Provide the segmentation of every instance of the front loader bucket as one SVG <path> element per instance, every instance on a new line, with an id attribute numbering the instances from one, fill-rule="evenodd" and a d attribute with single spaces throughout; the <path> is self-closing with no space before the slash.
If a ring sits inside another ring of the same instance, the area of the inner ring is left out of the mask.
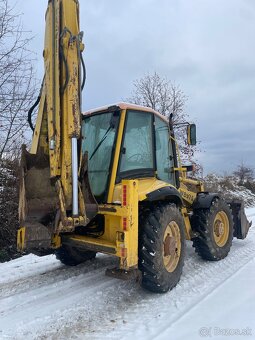
<path id="1" fill-rule="evenodd" d="M 27 152 L 25 146 L 22 147 L 21 168 L 20 188 L 19 211 L 20 228 L 26 227 L 26 233 L 18 233 L 18 248 L 25 248 L 28 250 L 46 248 L 50 247 L 51 235 L 51 231 L 54 227 L 54 223 L 58 200 L 55 188 L 50 179 L 50 171 L 48 162 L 46 157 L 41 153 L 34 155 Z"/>
<path id="2" fill-rule="evenodd" d="M 230 202 L 229 201 L 232 210 L 234 223 L 234 237 L 235 237 L 239 239 L 245 239 L 252 224 L 252 222 L 249 222 L 245 214 L 244 208 L 244 204 L 242 200 L 237 200 L 237 199 Z"/>

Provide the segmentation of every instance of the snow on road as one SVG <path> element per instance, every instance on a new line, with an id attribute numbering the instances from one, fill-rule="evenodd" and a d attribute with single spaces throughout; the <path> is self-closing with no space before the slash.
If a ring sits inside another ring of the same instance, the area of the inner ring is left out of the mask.
<path id="1" fill-rule="evenodd" d="M 105 269 L 116 265 L 116 258 L 100 255 L 93 261 L 74 267 L 66 267 L 56 260 L 54 256 L 39 257 L 31 255 L 0 265 L 0 339 L 129 339 L 201 339 L 205 338 L 226 339 L 255 339 L 255 227 L 253 227 L 244 241 L 234 239 L 231 251 L 227 258 L 219 262 L 205 262 L 198 257 L 188 241 L 187 256 L 181 281 L 171 292 L 161 295 L 153 294 L 145 291 L 135 282 L 125 282 L 104 276 Z M 255 209 L 247 209 L 247 214 L 255 226 Z"/>

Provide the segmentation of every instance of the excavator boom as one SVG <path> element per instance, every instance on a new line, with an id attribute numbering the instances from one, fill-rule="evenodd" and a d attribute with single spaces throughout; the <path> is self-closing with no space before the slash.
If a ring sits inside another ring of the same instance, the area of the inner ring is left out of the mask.
<path id="1" fill-rule="evenodd" d="M 43 231 L 46 245 L 50 241 L 52 232 L 57 234 L 62 231 L 72 231 L 76 225 L 86 225 L 88 221 L 81 185 L 82 181 L 78 181 L 81 160 L 80 153 L 81 111 L 81 93 L 85 80 L 85 70 L 81 70 L 83 64 L 82 55 L 84 48 L 82 41 L 83 35 L 79 27 L 79 4 L 77 0 L 49 0 L 46 16 L 45 44 L 43 53 L 45 69 L 45 74 L 41 90 L 39 108 L 30 152 L 23 146 L 21 165 L 22 169 L 19 212 L 21 227 L 26 227 L 26 234 L 30 234 L 29 239 L 33 248 L 40 248 L 42 236 L 39 234 Z M 29 248 L 29 244 L 25 245 Z"/>

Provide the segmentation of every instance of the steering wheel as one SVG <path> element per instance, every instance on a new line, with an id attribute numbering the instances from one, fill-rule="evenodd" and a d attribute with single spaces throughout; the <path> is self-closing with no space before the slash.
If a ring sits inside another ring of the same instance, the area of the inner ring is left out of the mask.
<path id="1" fill-rule="evenodd" d="M 139 153 L 135 153 L 137 154 L 134 154 L 131 156 L 127 158 L 127 162 L 128 161 L 139 163 L 142 163 L 143 159 L 143 155 Z"/>

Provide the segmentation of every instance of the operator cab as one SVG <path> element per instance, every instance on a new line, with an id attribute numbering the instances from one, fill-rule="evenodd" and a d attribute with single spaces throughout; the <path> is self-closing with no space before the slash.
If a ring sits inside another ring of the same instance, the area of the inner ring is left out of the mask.
<path id="1" fill-rule="evenodd" d="M 175 147 L 174 142 L 170 138 L 169 124 L 167 119 L 157 112 L 151 109 L 131 104 L 121 103 L 116 105 L 101 108 L 85 113 L 82 124 L 82 153 L 88 152 L 88 172 L 91 189 L 98 203 L 106 203 L 110 182 L 114 180 L 114 184 L 118 184 L 123 179 L 157 178 L 176 187 L 176 182 L 174 173 L 175 159 L 173 149 Z"/>

